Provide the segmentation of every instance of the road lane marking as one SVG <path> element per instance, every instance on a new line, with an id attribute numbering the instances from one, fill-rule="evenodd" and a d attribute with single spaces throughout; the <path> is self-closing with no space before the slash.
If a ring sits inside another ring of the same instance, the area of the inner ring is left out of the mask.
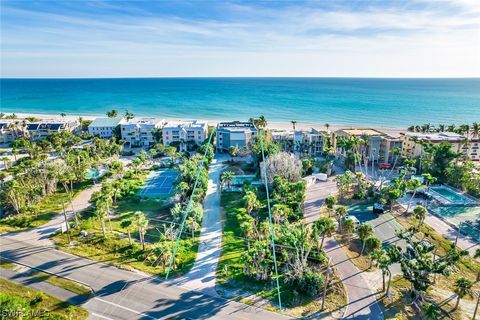
<path id="1" fill-rule="evenodd" d="M 157 320 L 157 318 L 155 318 L 149 315 L 135 310 L 118 304 L 102 299 L 98 297 L 96 297 L 91 300 L 98 300 L 100 301 L 114 306 L 131 312 L 136 314 L 141 315 L 150 319 Z M 89 302 L 91 301 L 90 299 Z M 88 302 L 87 303 L 88 305 Z"/>
<path id="2" fill-rule="evenodd" d="M 114 319 L 106 317 L 102 315 L 95 313 L 91 312 L 93 313 L 90 314 L 96 317 L 108 320 L 114 320 Z"/>

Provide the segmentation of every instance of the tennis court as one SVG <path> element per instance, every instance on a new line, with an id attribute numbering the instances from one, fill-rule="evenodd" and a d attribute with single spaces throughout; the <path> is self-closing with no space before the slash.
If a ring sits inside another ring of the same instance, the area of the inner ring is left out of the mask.
<path id="1" fill-rule="evenodd" d="M 178 172 L 173 170 L 160 170 L 156 171 L 152 171 L 147 178 L 144 186 L 140 192 L 140 196 L 155 197 L 167 197 L 171 195 L 174 189 L 174 183 L 178 176 Z"/>

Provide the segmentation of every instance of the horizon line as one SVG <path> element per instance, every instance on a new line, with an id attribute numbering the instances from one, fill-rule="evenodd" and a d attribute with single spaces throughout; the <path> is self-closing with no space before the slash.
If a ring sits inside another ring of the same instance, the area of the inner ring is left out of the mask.
<path id="1" fill-rule="evenodd" d="M 0 80 L 70 80 L 83 79 L 87 80 L 100 79 L 440 79 L 480 79 L 480 75 L 478 76 L 459 76 L 431 77 L 427 76 L 420 77 L 398 76 L 375 76 L 371 77 L 357 76 L 130 76 L 108 77 L 0 77 Z"/>

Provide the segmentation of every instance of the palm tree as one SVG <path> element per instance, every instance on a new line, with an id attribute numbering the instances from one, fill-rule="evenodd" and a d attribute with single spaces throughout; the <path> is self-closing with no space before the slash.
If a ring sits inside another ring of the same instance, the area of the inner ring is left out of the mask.
<path id="1" fill-rule="evenodd" d="M 132 244 L 131 231 L 131 227 L 133 223 L 131 219 L 124 219 L 126 220 L 122 220 L 120 226 L 125 229 L 127 230 L 129 242 L 130 246 Z"/>
<path id="2" fill-rule="evenodd" d="M 427 303 L 422 306 L 423 313 L 427 320 L 435 320 L 440 319 L 442 314 L 439 308 L 435 305 L 431 303 Z"/>
<path id="3" fill-rule="evenodd" d="M 140 241 L 142 245 L 142 249 L 145 250 L 145 239 L 144 237 L 146 233 L 146 230 L 148 226 L 149 222 L 144 213 L 140 211 L 136 211 L 135 213 L 135 217 L 138 229 Z"/>
<path id="4" fill-rule="evenodd" d="M 472 125 L 471 130 L 472 128 L 472 136 L 476 138 L 478 138 L 480 134 L 480 124 L 476 122 L 475 121 Z"/>
<path id="5" fill-rule="evenodd" d="M 314 228 L 316 232 L 321 238 L 322 239 L 319 247 L 320 251 L 323 247 L 323 244 L 326 236 L 330 237 L 335 229 L 335 225 L 333 219 L 332 219 L 328 217 L 321 217 L 320 219 L 314 222 Z"/>
<path id="6" fill-rule="evenodd" d="M 329 132 L 330 123 L 329 125 L 329 123 L 325 123 L 326 131 Z"/>
<path id="7" fill-rule="evenodd" d="M 62 112 L 61 114 L 60 112 L 60 115 L 63 119 L 66 115 L 66 113 Z"/>
<path id="8" fill-rule="evenodd" d="M 461 277 L 456 280 L 455 285 L 455 292 L 457 295 L 457 300 L 455 305 L 454 310 L 458 308 L 459 303 L 462 298 L 467 295 L 471 295 L 471 290 L 473 286 L 473 282 L 469 279 L 464 277 Z"/>
<path id="9" fill-rule="evenodd" d="M 335 213 L 337 220 L 339 223 L 340 229 L 342 229 L 342 224 L 340 222 L 343 216 L 347 215 L 348 212 L 347 211 L 346 207 L 342 205 L 340 205 L 335 209 Z"/>
<path id="10" fill-rule="evenodd" d="M 412 197 L 411 197 L 409 202 L 408 203 L 405 213 L 408 213 L 409 210 L 412 202 L 416 194 L 417 190 L 417 189 L 422 187 L 422 182 L 421 184 L 420 180 L 414 178 L 409 180 L 408 180 L 406 184 L 407 190 L 413 191 L 412 192 Z"/>
<path id="11" fill-rule="evenodd" d="M 297 122 L 296 120 L 292 120 L 291 122 L 293 127 L 294 132 L 296 130 L 296 126 Z"/>
<path id="12" fill-rule="evenodd" d="M 401 154 L 401 149 L 398 147 L 394 147 L 392 150 L 392 154 L 394 157 L 394 162 L 392 166 L 391 170 L 388 175 L 390 177 L 394 170 L 396 166 L 398 159 Z"/>
<path id="13" fill-rule="evenodd" d="M 112 111 L 107 111 L 106 114 L 109 118 L 114 118 L 118 116 L 118 111 L 114 109 L 110 110 Z"/>
<path id="14" fill-rule="evenodd" d="M 126 119 L 128 121 L 134 118 L 134 114 L 133 113 L 128 111 L 129 110 L 126 110 L 124 116 Z"/>
<path id="15" fill-rule="evenodd" d="M 260 128 L 264 128 L 266 127 L 268 123 L 265 117 L 263 116 L 265 115 L 261 115 L 258 120 L 257 123 Z"/>
<path id="16" fill-rule="evenodd" d="M 419 229 L 422 225 L 426 217 L 427 211 L 427 209 L 423 206 L 419 206 L 421 205 L 414 207 L 413 213 L 414 217 L 419 221 L 418 225 Z"/>
<path id="17" fill-rule="evenodd" d="M 4 165 L 5 169 L 8 169 L 8 166 L 11 162 L 10 158 L 5 156 L 5 157 L 0 158 L 0 161 L 4 162 Z"/>
<path id="18" fill-rule="evenodd" d="M 220 175 L 220 180 L 222 184 L 222 186 L 225 185 L 229 188 L 230 187 L 231 187 L 232 182 L 235 176 L 234 172 L 229 170 L 227 171 L 222 172 L 221 177 Z"/>
<path id="19" fill-rule="evenodd" d="M 366 243 L 366 239 L 370 237 L 373 233 L 373 227 L 370 225 L 366 223 L 361 223 L 358 227 L 356 232 L 357 232 L 359 238 L 362 242 L 362 249 L 360 255 L 363 255 L 363 253 L 365 249 Z"/>

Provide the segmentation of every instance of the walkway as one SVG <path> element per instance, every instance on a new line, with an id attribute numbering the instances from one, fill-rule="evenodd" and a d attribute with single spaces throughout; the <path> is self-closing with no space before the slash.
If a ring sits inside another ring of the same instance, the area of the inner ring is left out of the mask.
<path id="1" fill-rule="evenodd" d="M 348 298 L 348 303 L 344 318 L 349 319 L 363 319 L 376 320 L 384 319 L 382 312 L 376 301 L 376 292 L 371 289 L 367 281 L 363 278 L 362 273 L 350 260 L 346 255 L 341 246 L 335 238 L 325 238 L 324 250 L 328 257 L 332 257 L 332 265 L 337 271 L 346 289 Z M 326 196 L 337 192 L 336 184 L 329 180 L 328 182 L 321 182 L 311 185 L 307 189 L 305 204 L 305 219 L 309 222 L 313 222 L 319 218 L 319 212 Z"/>
<path id="2" fill-rule="evenodd" d="M 178 279 L 173 280 L 171 282 L 186 288 L 203 292 L 215 296 L 217 295 L 215 288 L 216 271 L 221 252 L 222 241 L 221 204 L 220 202 L 221 194 L 219 186 L 219 179 L 223 166 L 221 161 L 216 157 L 210 166 L 209 175 L 209 180 L 207 194 L 204 203 L 204 211 L 200 239 L 200 243 L 195 263 L 191 270 L 185 275 Z"/>

